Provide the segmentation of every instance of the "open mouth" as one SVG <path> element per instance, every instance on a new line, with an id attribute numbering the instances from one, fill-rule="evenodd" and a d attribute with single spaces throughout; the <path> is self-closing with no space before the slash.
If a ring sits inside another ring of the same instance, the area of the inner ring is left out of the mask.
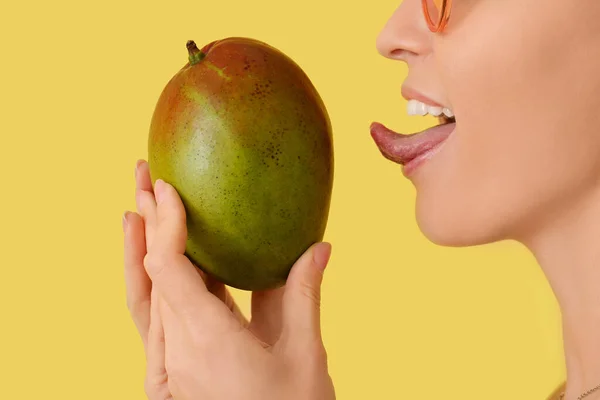
<path id="1" fill-rule="evenodd" d="M 444 124 L 456 122 L 454 112 L 448 107 L 440 105 L 428 99 L 424 101 L 416 99 L 409 99 L 407 105 L 407 114 L 410 116 L 423 116 L 430 115 L 438 118 L 440 124 Z M 419 96 L 422 100 L 426 98 Z"/>
<path id="2" fill-rule="evenodd" d="M 407 175 L 423 162 L 432 157 L 446 140 L 454 132 L 456 125 L 456 118 L 452 110 L 443 106 L 427 104 L 418 100 L 410 99 L 406 108 L 409 115 L 431 115 L 438 118 L 439 125 L 414 134 L 403 134 L 395 132 L 381 124 L 376 122 L 371 125 L 371 134 L 383 156 L 396 163 L 403 165 L 404 174 Z"/>

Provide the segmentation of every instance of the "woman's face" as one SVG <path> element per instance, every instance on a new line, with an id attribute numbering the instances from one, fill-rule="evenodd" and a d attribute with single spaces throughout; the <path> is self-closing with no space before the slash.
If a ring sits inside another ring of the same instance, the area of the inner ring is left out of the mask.
<path id="1" fill-rule="evenodd" d="M 378 38 L 376 47 L 383 56 L 408 63 L 409 73 L 404 85 L 453 110 L 456 117 L 456 128 L 437 153 L 409 176 L 417 189 L 417 220 L 422 231 L 435 243 L 454 246 L 480 244 L 503 239 L 525 240 L 560 216 L 561 211 L 597 190 L 600 177 L 600 0 L 454 0 L 450 22 L 442 34 L 430 33 L 422 14 L 421 0 L 405 0 L 392 16 Z"/>

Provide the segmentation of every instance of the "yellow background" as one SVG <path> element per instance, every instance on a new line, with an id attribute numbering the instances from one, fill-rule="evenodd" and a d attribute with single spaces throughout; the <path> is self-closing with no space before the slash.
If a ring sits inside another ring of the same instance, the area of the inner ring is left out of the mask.
<path id="1" fill-rule="evenodd" d="M 564 377 L 559 310 L 548 285 L 530 253 L 513 242 L 466 249 L 447 249 L 430 244 L 417 229 L 414 217 L 414 190 L 397 166 L 381 158 L 367 131 L 371 120 L 380 120 L 406 132 L 424 128 L 432 121 L 407 117 L 399 89 L 407 71 L 405 66 L 377 55 L 374 39 L 400 1 L 392 0 L 362 2 L 310 0 L 291 2 L 277 0 L 229 1 L 72 1 L 4 2 L 0 9 L 0 169 L 2 173 L 0 219 L 0 399 L 143 399 L 144 358 L 141 345 L 126 309 L 123 283 L 121 214 L 134 206 L 134 161 L 146 157 L 147 133 L 153 108 L 164 85 L 186 61 L 185 41 L 195 39 L 200 45 L 227 36 L 250 36 L 270 43 L 296 60 L 312 79 L 328 107 L 334 128 L 336 159 L 334 195 L 326 238 L 335 247 L 324 285 L 323 330 L 339 399 L 495 399 L 542 400 Z M 248 309 L 247 294 L 235 292 L 244 309 Z"/>

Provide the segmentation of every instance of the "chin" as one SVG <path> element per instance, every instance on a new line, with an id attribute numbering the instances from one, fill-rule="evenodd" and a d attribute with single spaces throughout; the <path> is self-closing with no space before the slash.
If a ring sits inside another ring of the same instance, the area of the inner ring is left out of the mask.
<path id="1" fill-rule="evenodd" d="M 496 229 L 492 221 L 490 221 L 490 215 L 478 215 L 470 210 L 466 207 L 458 209 L 451 209 L 446 207 L 442 204 L 431 204 L 427 205 L 417 201 L 416 214 L 416 219 L 419 229 L 428 240 L 437 245 L 449 247 L 461 247 L 476 246 L 495 242 L 502 239 L 501 229 Z"/>

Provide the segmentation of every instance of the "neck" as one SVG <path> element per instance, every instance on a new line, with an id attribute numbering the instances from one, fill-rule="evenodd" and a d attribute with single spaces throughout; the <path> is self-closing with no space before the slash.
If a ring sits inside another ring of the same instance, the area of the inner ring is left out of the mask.
<path id="1" fill-rule="evenodd" d="M 600 194 L 596 193 L 574 205 L 563 207 L 564 213 L 553 215 L 552 222 L 523 242 L 532 251 L 546 275 L 559 304 L 562 316 L 564 346 L 567 376 L 565 400 L 575 400 L 582 394 L 600 384 Z M 585 400 L 593 400 L 600 399 L 600 389 L 585 397 Z"/>

